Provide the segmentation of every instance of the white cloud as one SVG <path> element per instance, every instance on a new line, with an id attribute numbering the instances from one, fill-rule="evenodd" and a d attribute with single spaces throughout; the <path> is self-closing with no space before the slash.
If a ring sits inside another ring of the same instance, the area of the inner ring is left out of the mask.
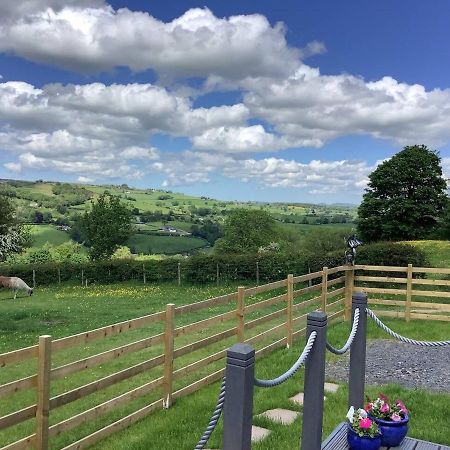
<path id="1" fill-rule="evenodd" d="M 8 162 L 10 163 L 5 163 L 4 166 L 6 168 L 10 171 L 19 173 L 22 169 L 22 167 L 20 163 Z"/>
<path id="2" fill-rule="evenodd" d="M 337 137 L 352 134 L 362 134 L 393 141 L 402 145 L 418 142 L 426 142 L 430 145 L 441 145 L 450 140 L 450 89 L 426 91 L 423 86 L 401 83 L 389 77 L 385 77 L 375 82 L 366 82 L 362 79 L 349 75 L 324 76 L 317 70 L 304 65 L 293 75 L 287 78 L 277 80 L 257 79 L 244 81 L 243 87 L 247 90 L 244 101 L 252 116 L 263 119 L 274 126 L 277 132 L 281 135 L 300 140 L 314 139 L 320 145 Z"/>
<path id="3" fill-rule="evenodd" d="M 92 183 L 96 180 L 93 178 L 91 178 L 83 176 L 79 176 L 77 179 L 78 182 L 83 183 Z"/>
<path id="4" fill-rule="evenodd" d="M 15 7 L 13 15 L 0 26 L 0 51 L 11 52 L 28 59 L 82 72 L 95 72 L 113 69 L 118 66 L 126 66 L 137 71 L 151 68 L 164 75 L 174 76 L 197 76 L 218 75 L 233 79 L 245 76 L 278 76 L 288 73 L 297 66 L 300 52 L 288 46 L 285 37 L 285 30 L 282 24 L 271 25 L 265 17 L 258 14 L 234 16 L 227 18 L 218 18 L 208 9 L 191 9 L 171 22 L 165 23 L 144 12 L 134 12 L 124 8 L 115 11 L 111 6 L 85 1 L 80 4 L 74 0 L 66 3 L 67 7 L 61 8 L 58 1 L 45 2 L 29 1 L 23 8 Z"/>

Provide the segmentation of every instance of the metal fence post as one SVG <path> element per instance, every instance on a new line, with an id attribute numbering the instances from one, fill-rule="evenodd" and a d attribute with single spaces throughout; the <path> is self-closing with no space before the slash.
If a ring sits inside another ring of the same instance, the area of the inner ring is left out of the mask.
<path id="1" fill-rule="evenodd" d="M 231 347 L 227 352 L 226 379 L 226 390 L 224 408 L 223 443 L 222 450 L 251 450 L 251 439 L 253 404 L 253 396 L 255 353 L 254 349 L 249 344 L 238 343 Z"/>
<path id="2" fill-rule="evenodd" d="M 349 406 L 353 406 L 356 408 L 362 408 L 364 404 L 365 371 L 366 361 L 366 342 L 367 320 L 366 308 L 368 303 L 367 294 L 361 292 L 353 293 L 352 300 L 352 325 L 353 323 L 355 310 L 358 308 L 360 309 L 358 329 L 351 347 L 350 352 L 349 389 Z"/>
<path id="3" fill-rule="evenodd" d="M 306 341 L 312 332 L 316 331 L 317 335 L 313 346 L 305 364 L 304 393 L 303 416 L 301 450 L 321 450 L 324 397 L 325 366 L 326 344 L 326 337 L 327 317 L 325 313 L 319 311 L 315 311 L 307 315 L 307 320 Z"/>

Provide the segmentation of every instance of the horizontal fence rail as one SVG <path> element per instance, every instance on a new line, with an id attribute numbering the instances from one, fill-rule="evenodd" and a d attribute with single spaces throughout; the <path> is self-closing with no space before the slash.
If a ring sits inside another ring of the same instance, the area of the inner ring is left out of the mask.
<path id="1" fill-rule="evenodd" d="M 2 450 L 17 450 L 31 448 L 48 450 L 48 442 L 79 426 L 88 424 L 125 406 L 128 412 L 118 419 L 104 419 L 102 427 L 85 436 L 79 431 L 75 443 L 65 440 L 64 449 L 83 449 L 116 431 L 125 428 L 158 409 L 170 406 L 173 401 L 220 379 L 223 375 L 227 347 L 234 342 L 257 344 L 256 356 L 260 357 L 280 347 L 293 345 L 294 341 L 305 335 L 307 314 L 314 310 L 327 311 L 330 320 L 342 318 L 352 295 L 347 286 L 349 266 L 341 266 L 299 276 L 290 275 L 285 279 L 250 288 L 240 288 L 235 292 L 181 306 L 169 305 L 162 311 L 58 339 L 46 341 L 46 364 L 43 360 L 39 344 L 0 355 L 0 366 L 17 374 L 21 363 L 36 364 L 38 370 L 19 379 L 9 380 L 0 385 L 0 398 L 8 398 L 20 392 L 33 394 L 29 403 L 21 404 L 13 411 L 5 410 L 0 418 L 0 430 L 22 425 L 28 434 L 13 442 L 5 443 L 8 433 L 0 431 Z M 51 413 L 77 401 L 87 402 L 83 410 L 49 423 L 47 410 Z M 145 397 L 151 399 L 130 413 L 131 404 Z M 83 375 L 78 382 L 69 377 L 79 373 Z"/>

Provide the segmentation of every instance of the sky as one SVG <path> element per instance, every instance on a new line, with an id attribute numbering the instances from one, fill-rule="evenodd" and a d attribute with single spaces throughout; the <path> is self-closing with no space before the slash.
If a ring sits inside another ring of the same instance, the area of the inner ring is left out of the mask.
<path id="1" fill-rule="evenodd" d="M 182 1 L 100 0 L 0 0 L 0 178 L 36 179 L 155 188 L 228 200 L 243 200 L 359 204 L 371 171 L 407 145 L 424 144 L 440 153 L 445 176 L 450 177 L 450 3 L 446 0 L 427 2 L 420 0 L 323 0 L 316 2 L 301 0 Z"/>

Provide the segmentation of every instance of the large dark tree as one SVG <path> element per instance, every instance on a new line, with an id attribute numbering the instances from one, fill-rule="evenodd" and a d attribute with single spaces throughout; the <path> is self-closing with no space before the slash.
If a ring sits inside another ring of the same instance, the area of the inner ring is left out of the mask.
<path id="1" fill-rule="evenodd" d="M 132 233 L 131 216 L 131 212 L 126 205 L 122 204 L 119 197 L 112 195 L 108 193 L 104 193 L 98 198 L 97 202 L 93 203 L 91 210 L 86 212 L 80 222 L 80 230 L 87 240 L 88 245 L 90 245 L 90 254 L 92 259 L 108 258 L 113 254 L 115 250 L 129 238 Z"/>
<path id="2" fill-rule="evenodd" d="M 446 203 L 446 182 L 442 176 L 442 170 L 438 154 L 423 145 L 408 146 L 388 160 L 379 165 L 369 176 L 369 183 L 358 211 L 359 218 L 358 229 L 360 235 L 365 241 L 420 239 L 428 237 L 435 229 L 438 220 Z"/>

